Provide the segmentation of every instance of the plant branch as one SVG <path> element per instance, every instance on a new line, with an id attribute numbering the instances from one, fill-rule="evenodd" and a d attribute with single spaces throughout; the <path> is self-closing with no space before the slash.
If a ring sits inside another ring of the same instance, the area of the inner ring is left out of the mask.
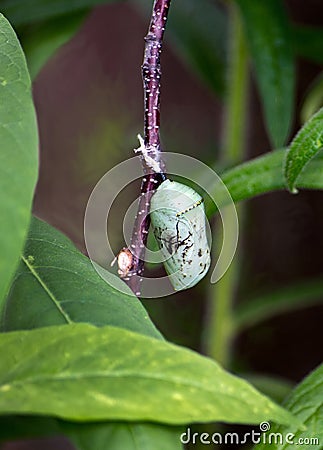
<path id="1" fill-rule="evenodd" d="M 140 296 L 140 287 L 144 266 L 145 251 L 150 223 L 149 210 L 151 197 L 158 186 L 165 178 L 164 174 L 165 168 L 162 160 L 159 129 L 160 125 L 160 89 L 161 71 L 160 58 L 165 27 L 171 0 L 154 0 L 152 14 L 148 32 L 145 38 L 145 45 L 144 58 L 142 66 L 142 73 L 144 92 L 144 140 L 139 135 L 140 147 L 135 151 L 140 153 L 144 175 L 142 182 L 137 214 L 135 220 L 129 249 L 124 249 L 119 252 L 128 258 L 130 249 L 132 257 L 126 271 L 118 266 L 124 280 L 136 295 Z"/>

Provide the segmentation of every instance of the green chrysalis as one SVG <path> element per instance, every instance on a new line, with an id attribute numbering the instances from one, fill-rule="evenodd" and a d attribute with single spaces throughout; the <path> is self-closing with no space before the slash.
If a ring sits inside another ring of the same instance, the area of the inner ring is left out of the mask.
<path id="1" fill-rule="evenodd" d="M 203 201 L 202 197 L 193 189 L 183 184 L 166 179 L 157 189 L 151 200 L 151 211 L 150 215 L 154 234 L 162 254 L 165 259 L 164 264 L 166 271 L 175 290 L 182 290 L 192 287 L 200 281 L 206 274 L 210 266 L 210 248 L 207 240 L 206 227 L 206 219 Z"/>

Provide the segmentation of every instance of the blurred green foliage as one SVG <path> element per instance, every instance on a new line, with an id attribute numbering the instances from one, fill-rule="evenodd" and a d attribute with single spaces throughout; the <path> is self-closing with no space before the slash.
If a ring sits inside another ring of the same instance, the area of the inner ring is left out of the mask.
<path id="1" fill-rule="evenodd" d="M 89 262 L 54 230 L 35 221 L 25 248 L 25 253 L 14 278 L 13 277 L 27 232 L 37 168 L 37 133 L 26 64 L 18 42 L 7 21 L 1 15 L 0 94 L 1 185 L 3 194 L 0 200 L 2 235 L 0 260 L 2 293 L 4 298 L 10 279 L 14 280 L 2 314 L 2 327 L 7 330 L 33 328 L 59 324 L 61 304 L 68 304 L 66 311 L 74 317 L 72 321 L 86 321 L 99 325 L 112 325 L 157 337 L 161 336 L 136 298 L 112 294 L 93 271 Z M 235 0 L 249 52 L 243 56 L 245 65 L 250 60 L 263 112 L 263 121 L 274 151 L 224 171 L 222 177 L 236 203 L 275 190 L 292 189 L 323 189 L 323 160 L 321 155 L 323 126 L 322 112 L 317 110 L 322 106 L 322 81 L 320 77 L 307 96 L 302 115 L 305 124 L 286 150 L 280 148 L 290 141 L 292 126 L 298 117 L 295 105 L 297 57 L 319 65 L 323 63 L 323 27 L 311 27 L 294 23 L 282 0 Z M 228 44 L 233 29 L 227 3 L 209 0 L 174 0 L 167 28 L 166 39 L 172 49 L 206 90 L 226 104 L 233 91 L 237 104 L 242 104 L 244 94 L 232 85 L 234 78 L 226 76 L 230 67 L 234 67 L 234 57 Z M 13 25 L 24 49 L 31 77 L 35 79 L 45 65 L 70 39 L 74 38 L 95 5 L 119 2 L 94 0 L 3 0 L 1 10 Z M 3 417 L 0 421 L 0 440 L 62 432 L 69 436 L 80 450 L 106 450 L 106 440 L 113 442 L 113 448 L 151 450 L 156 440 L 162 450 L 180 449 L 178 428 L 142 423 L 102 423 L 79 425 L 54 419 Z M 233 354 L 232 344 L 241 332 L 271 317 L 321 303 L 323 288 L 321 281 L 313 279 L 256 295 L 229 311 L 232 316 L 232 325 L 227 341 L 219 342 Z M 132 121 L 126 113 L 108 121 L 96 120 L 94 136 L 83 135 L 79 148 L 80 165 L 74 168 L 85 183 L 93 183 L 108 163 L 112 165 L 120 160 L 123 148 L 131 148 Z M 321 366 L 292 392 L 284 407 L 306 424 L 313 435 L 322 436 L 322 393 L 320 389 L 323 368 Z M 243 376 L 262 392 L 280 403 L 292 387 L 287 382 L 268 375 L 250 374 Z M 151 4 L 145 0 L 131 0 L 131 4 L 148 20 Z M 235 410 L 237 421 L 248 423 L 249 414 L 223 400 L 223 405 Z M 298 436 L 308 436 L 309 432 L 296 425 L 289 428 L 275 428 L 286 433 L 291 430 Z M 177 120 L 173 142 L 180 142 L 180 125 L 185 135 L 186 125 Z M 272 419 L 278 421 L 289 415 L 273 405 Z M 87 293 L 97 298 L 80 301 L 85 282 L 89 285 Z M 217 213 L 215 205 L 206 202 L 209 218 Z M 174 360 L 172 371 L 178 376 L 184 369 Z M 115 102 L 115 87 L 108 86 L 111 103 Z M 210 166 L 220 165 L 210 149 Z M 242 402 L 242 395 L 230 392 L 234 402 Z M 221 202 L 221 190 L 215 184 L 212 188 Z M 205 286 L 202 282 L 198 295 L 205 296 Z M 213 363 L 196 356 L 201 365 Z M 260 405 L 263 397 L 254 394 Z M 14 372 L 22 369 L 17 361 Z M 49 308 L 41 304 L 44 300 L 50 304 Z M 196 149 L 196 156 L 200 157 L 200 149 Z M 230 383 L 223 386 L 230 391 Z M 12 58 L 14 65 L 7 64 Z"/>

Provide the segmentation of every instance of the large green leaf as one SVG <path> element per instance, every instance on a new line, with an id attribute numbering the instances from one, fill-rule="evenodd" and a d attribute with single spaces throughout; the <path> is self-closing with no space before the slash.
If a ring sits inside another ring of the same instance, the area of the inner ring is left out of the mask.
<path id="1" fill-rule="evenodd" d="M 299 428 L 293 424 L 287 427 L 277 426 L 274 425 L 268 432 L 263 435 L 262 439 L 268 438 L 254 448 L 257 450 L 267 449 L 272 450 L 296 450 L 302 446 L 310 450 L 321 450 L 323 447 L 323 365 L 321 365 L 307 377 L 296 388 L 285 402 L 284 406 L 295 415 L 296 415 L 305 426 Z M 272 437 L 272 442 L 269 441 L 270 433 L 276 434 L 278 438 L 283 437 L 281 442 L 279 438 L 276 442 Z"/>
<path id="2" fill-rule="evenodd" d="M 79 426 L 76 433 L 73 424 L 62 424 L 62 428 L 65 433 L 72 441 L 79 450 L 107 450 L 107 442 L 109 449 L 118 450 L 182 450 L 180 435 L 184 430 L 174 427 L 168 427 L 150 423 L 137 424 L 113 422 L 103 427 L 101 423 L 89 424 L 83 427 Z"/>
<path id="3" fill-rule="evenodd" d="M 8 21 L 0 13 L 0 149 L 0 252 L 0 311 L 11 279 L 17 266 L 27 232 L 34 189 L 37 178 L 38 162 L 38 140 L 36 120 L 31 94 L 31 85 L 25 59 L 18 40 Z"/>
<path id="4" fill-rule="evenodd" d="M 15 26 L 19 26 L 57 17 L 63 15 L 74 12 L 78 12 L 100 4 L 117 2 L 119 0 L 72 0 L 68 1 L 64 0 L 2 0 L 1 5 L 1 10 Z"/>
<path id="5" fill-rule="evenodd" d="M 218 94 L 223 95 L 225 88 L 226 43 L 227 31 L 227 19 L 223 8 L 220 7 L 219 3 L 211 0 L 177 0 L 172 3 L 168 18 L 166 38 L 172 43 L 177 54 L 193 71 L 196 75 Z M 139 5 L 148 17 L 151 13 L 152 2 L 147 2 L 147 0 L 131 0 L 135 5 Z"/>
<path id="6" fill-rule="evenodd" d="M 263 155 L 224 172 L 221 177 L 231 195 L 232 199 L 236 202 L 252 198 L 265 193 L 285 189 L 286 187 L 282 169 L 284 160 L 286 153 L 286 149 L 280 149 Z M 323 154 L 318 154 L 315 158 L 311 160 L 299 176 L 296 183 L 296 188 L 311 189 L 323 189 Z M 228 199 L 227 195 L 219 183 L 214 184 L 216 185 L 209 187 L 219 205 L 225 205 Z M 208 217 L 217 211 L 215 204 L 207 198 L 205 202 Z"/>
<path id="7" fill-rule="evenodd" d="M 57 436 L 63 434 L 69 438 L 79 450 L 107 450 L 107 442 L 109 449 L 118 450 L 181 450 L 180 434 L 184 431 L 181 427 L 167 426 L 150 423 L 142 423 L 130 422 L 126 423 L 118 422 L 114 422 L 76 423 L 59 420 L 52 418 L 37 416 L 0 416 L 0 443 L 12 440 Z"/>
<path id="8" fill-rule="evenodd" d="M 260 1 L 250 0 L 236 0 L 240 7 L 246 30 L 247 37 L 263 105 L 266 124 L 272 144 L 275 149 L 285 144 L 289 134 L 291 122 L 293 118 L 295 75 L 292 47 L 292 37 L 287 16 L 281 0 L 264 0 Z"/>
<path id="9" fill-rule="evenodd" d="M 111 324 L 146 334 L 153 337 L 161 338 L 138 299 L 129 292 L 129 296 L 120 293 L 109 286 L 95 272 L 89 260 L 80 253 L 66 237 L 48 225 L 34 218 L 32 222 L 24 254 L 24 260 L 18 270 L 17 275 L 9 295 L 4 320 L 5 329 L 31 328 L 64 323 L 65 317 L 60 310 L 61 306 L 69 321 L 84 321 L 99 325 Z M 119 445 L 126 449 L 136 449 L 136 438 L 131 448 L 129 436 L 140 436 L 142 442 L 148 442 L 158 433 L 160 442 L 167 440 L 169 450 L 177 449 L 179 440 L 177 431 L 160 426 L 153 429 L 145 424 L 119 424 L 118 429 L 112 424 L 102 422 L 95 426 L 81 425 L 73 423 L 60 425 L 56 424 L 54 431 L 58 434 L 64 432 L 75 441 L 82 450 L 88 448 L 89 442 L 96 441 L 96 450 L 105 449 L 104 437 L 113 436 L 115 446 Z M 30 420 L 25 423 L 25 418 L 12 418 L 14 425 L 8 438 L 23 437 L 30 428 Z M 53 434 L 53 419 L 48 430 L 43 425 L 39 431 Z M 37 437 L 37 427 L 32 427 Z M 8 431 L 8 424 L 4 427 Z M 119 432 L 115 433 L 116 428 Z"/>
<path id="10" fill-rule="evenodd" d="M 102 420 L 153 421 L 169 424 L 184 424 L 194 422 L 220 421 L 234 423 L 258 423 L 264 420 L 273 420 L 287 425 L 295 421 L 294 417 L 262 395 L 246 382 L 226 372 L 215 362 L 196 353 L 169 343 L 115 327 L 98 328 L 88 324 L 78 324 L 55 326 L 33 330 L 0 333 L 0 414 L 37 414 L 57 416 L 66 419 L 80 421 Z"/>
<path id="11" fill-rule="evenodd" d="M 37 219 L 33 218 L 20 265 L 8 296 L 2 322 L 3 330 L 29 329 L 43 326 L 79 322 L 88 322 L 98 326 L 109 325 L 119 326 L 141 333 L 160 338 L 161 336 L 152 323 L 140 302 L 130 290 L 128 295 L 122 293 L 104 281 L 96 272 L 89 259 L 80 253 L 74 246 L 69 239 L 47 224 Z M 124 283 L 116 277 L 107 273 L 115 287 L 119 285 L 125 290 Z"/>
<path id="12" fill-rule="evenodd" d="M 295 185 L 298 178 L 303 169 L 308 163 L 323 147 L 323 107 L 317 113 L 313 115 L 309 121 L 303 126 L 291 143 L 287 153 L 284 171 L 286 182 L 289 189 L 293 192 L 297 192 Z"/>

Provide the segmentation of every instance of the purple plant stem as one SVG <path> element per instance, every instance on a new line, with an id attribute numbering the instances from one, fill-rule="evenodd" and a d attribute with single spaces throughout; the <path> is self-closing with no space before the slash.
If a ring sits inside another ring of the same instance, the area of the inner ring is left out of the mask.
<path id="1" fill-rule="evenodd" d="M 144 270 L 144 259 L 150 223 L 149 211 L 150 205 L 150 200 L 154 191 L 164 179 L 164 165 L 162 161 L 159 130 L 160 126 L 160 88 L 161 70 L 160 59 L 163 37 L 167 20 L 171 0 L 155 0 L 153 6 L 152 14 L 148 32 L 145 38 L 145 45 L 144 58 L 142 68 L 142 73 L 144 92 L 144 145 L 149 155 L 157 164 L 161 170 L 157 171 L 147 163 L 146 159 L 141 155 L 144 176 L 141 187 L 141 192 L 130 245 L 130 250 L 133 255 L 133 265 L 126 278 L 125 281 L 135 294 L 139 297 L 140 293 L 141 278 Z"/>

